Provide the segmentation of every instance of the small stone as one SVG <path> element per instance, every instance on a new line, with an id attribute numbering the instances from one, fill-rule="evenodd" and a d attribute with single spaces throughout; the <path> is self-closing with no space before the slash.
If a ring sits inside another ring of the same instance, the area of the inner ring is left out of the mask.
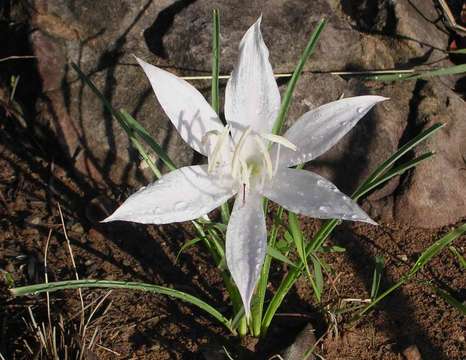
<path id="1" fill-rule="evenodd" d="M 307 351 L 315 345 L 316 341 L 315 335 L 315 331 L 311 324 L 307 324 L 303 330 L 299 333 L 292 345 L 291 345 L 284 351 L 282 356 L 284 360 L 296 360 L 303 359 Z M 312 360 L 316 357 L 312 354 L 307 357 L 307 359 Z"/>
<path id="2" fill-rule="evenodd" d="M 403 356 L 404 356 L 406 360 L 422 360 L 422 357 L 419 350 L 416 345 L 411 345 L 403 351 Z"/>

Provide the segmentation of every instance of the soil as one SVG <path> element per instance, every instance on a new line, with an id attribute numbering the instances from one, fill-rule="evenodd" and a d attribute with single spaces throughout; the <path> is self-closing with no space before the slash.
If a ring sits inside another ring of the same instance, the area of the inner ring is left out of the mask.
<path id="1" fill-rule="evenodd" d="M 403 351 L 414 344 L 425 359 L 465 359 L 466 352 L 464 316 L 436 295 L 423 281 L 429 279 L 437 286 L 450 291 L 461 301 L 465 298 L 466 279 L 455 256 L 447 250 L 435 258 L 416 280 L 404 286 L 356 324 L 349 325 L 350 314 L 329 316 L 343 306 L 344 299 L 365 299 L 369 297 L 375 255 L 384 255 L 386 265 L 381 287 L 385 290 L 405 273 L 422 250 L 450 228 L 430 231 L 393 224 L 382 224 L 378 227 L 345 224 L 338 228 L 329 243 L 345 247 L 347 252 L 328 254 L 324 257 L 333 270 L 328 276 L 326 293 L 321 305 L 317 306 L 308 283 L 304 277 L 289 295 L 280 310 L 267 337 L 261 341 L 240 341 L 195 308 L 160 296 L 137 292 L 114 290 L 106 300 L 108 311 L 99 314 L 91 325 L 92 332 L 98 327 L 98 333 L 93 351 L 99 359 L 128 358 L 163 359 L 201 359 L 213 349 L 218 351 L 223 344 L 233 354 L 241 354 L 244 358 L 266 359 L 285 348 L 308 322 L 315 326 L 317 338 L 322 338 L 315 351 L 327 359 L 403 359 Z M 43 156 L 38 143 L 10 119 L 2 124 L 0 152 L 0 186 L 1 200 L 0 267 L 12 275 L 16 286 L 44 282 L 44 252 L 48 233 L 52 230 L 47 260 L 49 281 L 71 279 L 74 275 L 57 207 L 61 206 L 80 278 L 140 281 L 173 287 L 196 295 L 228 314 L 228 303 L 219 275 L 210 265 L 209 258 L 202 247 L 191 248 L 175 262 L 177 251 L 183 243 L 194 236 L 191 227 L 178 225 L 152 226 L 118 224 L 104 225 L 95 221 L 105 216 L 106 197 L 102 196 L 90 199 L 74 178 L 71 171 Z M 30 358 L 24 340 L 34 349 L 33 333 L 28 330 L 23 318 L 28 318 L 28 307 L 32 308 L 38 323 L 47 320 L 46 296 L 42 295 L 14 298 L 9 295 L 6 282 L 2 284 L 2 332 L 1 353 L 9 359 Z M 61 315 L 66 319 L 76 317 L 67 323 L 70 328 L 77 324 L 80 305 L 77 291 L 51 293 L 52 321 Z M 84 290 L 83 295 L 87 305 L 107 292 L 102 290 Z M 306 233 L 310 238 L 319 227 L 318 221 L 303 218 Z M 271 291 L 283 274 L 283 266 L 274 265 Z M 464 253 L 466 237 L 456 240 L 455 246 Z"/>

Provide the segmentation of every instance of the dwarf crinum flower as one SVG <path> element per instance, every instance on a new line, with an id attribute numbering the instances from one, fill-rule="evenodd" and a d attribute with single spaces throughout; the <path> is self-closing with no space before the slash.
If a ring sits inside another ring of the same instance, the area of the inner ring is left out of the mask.
<path id="1" fill-rule="evenodd" d="M 227 229 L 225 246 L 227 266 L 240 292 L 247 316 L 250 310 L 250 303 L 266 252 L 267 240 L 266 224 L 261 199 L 265 197 L 293 212 L 323 219 L 333 218 L 374 223 L 360 207 L 336 188 L 332 183 L 312 172 L 291 168 L 320 156 L 337 142 L 377 103 L 387 99 L 379 96 L 361 96 L 343 99 L 326 104 L 302 115 L 283 136 L 270 134 L 281 103 L 279 91 L 268 59 L 269 55 L 260 33 L 260 18 L 245 34 L 239 46 L 239 59 L 227 84 L 225 98 L 225 115 L 228 126 L 223 126 L 216 113 L 197 90 L 185 81 L 163 70 L 138 59 L 150 82 L 160 104 L 183 139 L 196 151 L 208 157 L 208 165 L 187 166 L 168 173 L 159 180 L 133 194 L 105 221 L 121 220 L 153 224 L 161 224 L 193 220 L 204 215 L 218 207 L 236 194 L 236 198 Z"/>

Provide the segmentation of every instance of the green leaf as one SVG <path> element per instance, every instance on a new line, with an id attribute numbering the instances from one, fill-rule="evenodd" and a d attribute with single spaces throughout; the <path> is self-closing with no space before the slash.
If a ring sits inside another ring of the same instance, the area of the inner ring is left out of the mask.
<path id="1" fill-rule="evenodd" d="M 285 94 L 276 120 L 272 132 L 274 134 L 280 134 L 288 112 L 296 85 L 300 77 L 303 70 L 304 66 L 310 57 L 313 53 L 317 44 L 321 34 L 326 24 L 326 19 L 320 20 L 312 34 L 302 55 L 299 61 L 287 86 Z"/>
<path id="2" fill-rule="evenodd" d="M 447 246 L 463 234 L 466 233 L 466 223 L 465 223 L 450 232 L 435 242 L 424 251 L 419 257 L 416 262 L 408 272 L 395 284 L 376 298 L 360 312 L 357 315 L 353 320 L 355 320 L 359 318 L 371 309 L 383 299 L 398 288 L 408 281 L 421 269 L 435 256 L 443 250 Z"/>
<path id="3" fill-rule="evenodd" d="M 444 124 L 438 123 L 423 131 L 412 139 L 402 146 L 392 155 L 374 170 L 373 172 L 359 188 L 364 188 L 368 184 L 372 183 L 376 180 L 383 174 L 397 161 L 404 155 L 410 151 L 416 146 L 420 143 L 426 140 L 434 134 L 444 126 Z M 358 196 L 356 195 L 361 191 L 358 189 L 353 196 Z"/>
<path id="4" fill-rule="evenodd" d="M 322 297 L 323 292 L 324 288 L 324 282 L 321 263 L 317 256 L 313 255 L 311 257 L 313 263 L 313 267 L 315 280 L 315 291 L 317 291 L 318 295 L 316 294 L 317 298 L 319 302 Z"/>
<path id="5" fill-rule="evenodd" d="M 341 253 L 346 252 L 346 249 L 343 247 L 335 245 L 329 247 L 327 246 L 323 246 L 318 249 L 317 252 L 326 253 Z"/>
<path id="6" fill-rule="evenodd" d="M 464 304 L 455 298 L 448 292 L 437 287 L 433 286 L 432 286 L 436 294 L 442 298 L 449 304 L 458 310 L 462 315 L 466 315 L 466 308 L 465 304 Z"/>
<path id="7" fill-rule="evenodd" d="M 193 246 L 197 243 L 203 240 L 203 238 L 197 237 L 196 237 L 183 244 L 183 245 L 178 252 L 175 261 L 175 263 L 177 263 L 180 255 L 189 248 Z"/>
<path id="8" fill-rule="evenodd" d="M 466 269 L 466 260 L 458 251 L 454 246 L 450 246 L 449 249 L 457 258 L 461 267 L 464 269 L 462 270 Z"/>
<path id="9" fill-rule="evenodd" d="M 273 258 L 283 263 L 285 263 L 293 267 L 294 267 L 298 266 L 295 264 L 284 255 L 278 250 L 275 248 L 269 245 L 268 244 L 267 250 L 267 254 Z"/>
<path id="10" fill-rule="evenodd" d="M 401 73 L 382 75 L 377 75 L 366 77 L 366 79 L 387 82 L 408 80 L 427 79 L 432 77 L 453 75 L 466 73 L 466 64 L 461 64 L 453 66 L 438 69 L 428 70 L 420 70 L 413 73 Z"/>
<path id="11" fill-rule="evenodd" d="M 384 260 L 383 256 L 376 256 L 375 259 L 375 265 L 372 282 L 370 299 L 374 299 L 378 296 L 381 281 L 382 275 L 384 268 Z"/>
<path id="12" fill-rule="evenodd" d="M 461 49 L 452 51 L 449 51 L 449 53 L 454 54 L 466 54 L 466 48 Z"/>
<path id="13" fill-rule="evenodd" d="M 143 128 L 141 124 L 128 113 L 124 109 L 120 109 L 120 113 L 122 117 L 130 129 L 132 133 L 137 135 L 149 145 L 152 149 L 168 168 L 172 171 L 176 169 L 175 165 L 163 149 L 147 131 Z"/>
<path id="14" fill-rule="evenodd" d="M 221 313 L 210 305 L 196 297 L 178 290 L 173 289 L 152 284 L 135 282 L 116 281 L 106 280 L 71 280 L 45 283 L 20 287 L 9 289 L 14 296 L 21 296 L 55 291 L 82 288 L 102 288 L 127 289 L 150 292 L 158 294 L 165 295 L 181 300 L 196 306 L 209 314 L 231 331 L 229 320 L 224 317 Z"/>
<path id="15" fill-rule="evenodd" d="M 211 94 L 211 101 L 212 107 L 217 114 L 219 114 L 220 107 L 219 92 L 219 72 L 220 50 L 220 26 L 219 13 L 217 9 L 214 9 L 212 17 L 213 24 L 212 33 L 212 71 Z"/>
<path id="16" fill-rule="evenodd" d="M 441 238 L 435 242 L 424 251 L 419 257 L 409 272 L 407 276 L 411 277 L 417 272 L 425 266 L 431 259 L 437 255 L 447 246 L 461 235 L 466 232 L 466 223 L 465 223 Z"/>
<path id="17" fill-rule="evenodd" d="M 395 174 L 388 172 L 395 162 L 419 143 L 426 140 L 442 127 L 445 125 L 441 124 L 436 124 L 418 135 L 403 146 L 375 169 L 372 173 L 358 188 L 352 196 L 353 200 L 357 200 L 375 186 L 379 185 Z M 267 331 L 276 312 L 287 294 L 301 274 L 305 269 L 304 264 L 297 268 L 291 269 L 281 282 L 270 302 L 263 317 L 261 329 L 261 334 L 264 335 Z M 306 246 L 306 252 L 308 256 L 312 253 L 321 248 L 325 241 L 335 228 L 342 221 L 334 219 L 330 219 L 325 222 L 316 234 Z M 394 170 L 398 174 L 408 163 L 408 167 L 417 165 L 421 161 L 429 157 L 425 153 L 423 156 L 399 166 Z M 386 291 L 389 293 L 402 284 L 395 284 L 393 288 Z M 377 299 L 381 299 L 380 295 Z"/>

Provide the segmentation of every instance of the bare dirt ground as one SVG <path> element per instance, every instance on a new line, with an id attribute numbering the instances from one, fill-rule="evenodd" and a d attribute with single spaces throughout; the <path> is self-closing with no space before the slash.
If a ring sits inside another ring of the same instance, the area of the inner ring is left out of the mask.
<path id="1" fill-rule="evenodd" d="M 233 354 L 254 359 L 265 359 L 282 350 L 308 321 L 315 327 L 317 339 L 324 335 L 316 351 L 327 359 L 404 359 L 403 353 L 409 346 L 416 346 L 424 359 L 465 359 L 466 353 L 464 317 L 439 297 L 422 280 L 431 279 L 437 286 L 451 290 L 460 300 L 465 298 L 466 279 L 455 257 L 448 251 L 438 256 L 416 280 L 393 294 L 374 311 L 353 326 L 348 326 L 349 315 L 336 316 L 334 320 L 327 314 L 339 308 L 342 298 L 364 299 L 369 296 L 375 255 L 384 255 L 387 264 L 381 288 L 386 288 L 402 275 L 415 260 L 419 253 L 448 229 L 429 231 L 389 224 L 373 227 L 363 225 L 351 226 L 344 224 L 336 232 L 330 242 L 347 248 L 345 253 L 329 254 L 326 259 L 333 269 L 322 306 L 316 308 L 309 285 L 303 279 L 289 296 L 280 311 L 268 336 L 257 344 L 253 341 L 239 342 L 197 309 L 160 296 L 130 291 L 114 291 L 104 300 L 108 310 L 99 312 L 88 333 L 98 329 L 94 350 L 96 358 L 201 359 L 211 349 L 221 348 L 222 343 Z M 0 239 L 0 267 L 12 275 L 16 286 L 44 281 L 44 251 L 48 232 L 52 230 L 48 256 L 49 280 L 70 279 L 74 276 L 57 208 L 59 202 L 62 208 L 79 275 L 84 278 L 142 281 L 170 286 L 195 294 L 228 313 L 227 300 L 218 275 L 209 265 L 209 258 L 201 247 L 189 250 L 175 263 L 176 254 L 179 248 L 192 234 L 191 228 L 174 225 L 156 227 L 124 224 L 102 225 L 95 221 L 105 216 L 96 201 L 88 198 L 65 169 L 42 158 L 34 142 L 29 143 L 26 134 L 19 132 L 10 120 L 2 125 L 0 155 L 1 230 Z M 24 341 L 34 350 L 35 343 L 23 320 L 28 318 L 27 307 L 32 308 L 38 322 L 47 321 L 46 295 L 13 298 L 8 294 L 7 283 L 2 282 L 1 351 L 7 359 L 31 358 Z M 69 320 L 66 324 L 70 328 L 78 323 L 80 307 L 79 297 L 76 291 L 52 293 L 52 321 L 56 322 L 60 315 Z M 90 304 L 106 292 L 102 290 L 84 290 L 84 303 Z M 318 227 L 318 221 L 306 220 L 306 232 L 310 237 Z M 281 278 L 283 267 L 276 265 L 270 288 Z M 461 250 L 466 246 L 466 240 L 463 236 L 454 244 Z"/>

